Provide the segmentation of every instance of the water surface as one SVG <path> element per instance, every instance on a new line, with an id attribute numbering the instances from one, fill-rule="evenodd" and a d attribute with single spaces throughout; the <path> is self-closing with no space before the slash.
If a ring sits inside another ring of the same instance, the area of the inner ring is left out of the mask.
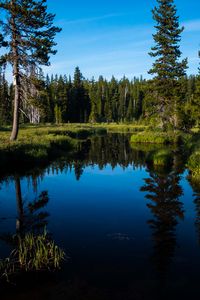
<path id="1" fill-rule="evenodd" d="M 33 170 L 27 174 L 12 174 L 2 178 L 0 185 L 0 233 L 1 237 L 0 248 L 1 257 L 7 257 L 11 248 L 8 242 L 9 236 L 21 231 L 39 231 L 46 227 L 58 245 L 64 249 L 69 257 L 60 273 L 49 281 L 38 280 L 37 285 L 21 285 L 5 291 L 5 299 L 43 299 L 163 299 L 183 299 L 194 297 L 198 291 L 200 270 L 200 188 L 189 183 L 187 171 L 184 167 L 180 151 L 174 151 L 173 163 L 169 166 L 164 168 L 158 168 L 146 163 L 146 159 L 153 147 L 135 146 L 131 148 L 129 144 L 129 136 L 120 134 L 113 134 L 105 136 L 99 136 L 82 142 L 77 146 L 76 153 L 61 158 L 45 169 L 41 170 Z"/>

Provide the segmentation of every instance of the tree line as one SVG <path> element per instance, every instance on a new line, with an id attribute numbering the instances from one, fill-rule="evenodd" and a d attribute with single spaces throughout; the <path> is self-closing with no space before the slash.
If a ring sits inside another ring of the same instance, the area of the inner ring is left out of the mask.
<path id="1" fill-rule="evenodd" d="M 118 81 L 113 75 L 110 81 L 100 76 L 98 80 L 89 80 L 84 78 L 78 66 L 75 70 L 73 78 L 66 76 L 59 75 L 45 76 L 41 73 L 37 80 L 38 90 L 37 94 L 32 97 L 28 98 L 28 102 L 22 102 L 21 111 L 20 123 L 30 123 L 34 124 L 43 123 L 82 123 L 115 122 L 119 123 L 124 122 L 128 123 L 142 121 L 155 122 L 159 113 L 155 111 L 156 107 L 155 98 L 151 96 L 154 91 L 152 88 L 153 83 L 152 80 L 146 80 L 141 77 L 131 80 L 125 77 Z M 199 124 L 200 118 L 200 113 L 198 109 L 200 98 L 200 75 L 185 76 L 179 81 L 179 93 L 182 105 L 179 113 L 181 117 L 182 127 L 186 129 Z M 4 74 L 0 75 L 0 125 L 8 125 L 12 124 L 13 90 L 13 84 L 9 84 L 6 80 Z"/>

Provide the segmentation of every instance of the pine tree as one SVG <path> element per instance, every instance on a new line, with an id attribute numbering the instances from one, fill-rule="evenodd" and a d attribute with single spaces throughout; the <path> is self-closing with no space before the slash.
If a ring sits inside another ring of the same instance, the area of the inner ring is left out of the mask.
<path id="1" fill-rule="evenodd" d="M 94 77 L 89 85 L 89 95 L 91 106 L 91 110 L 90 114 L 89 119 L 90 122 L 94 123 L 98 122 L 98 115 L 97 98 L 97 85 L 94 80 Z"/>
<path id="2" fill-rule="evenodd" d="M 99 121 L 105 121 L 105 106 L 106 90 L 106 83 L 103 77 L 104 76 L 99 76 L 99 78 L 97 84 L 97 105 L 98 117 Z"/>
<path id="3" fill-rule="evenodd" d="M 157 0 L 158 6 L 153 9 L 153 18 L 156 22 L 156 32 L 153 36 L 156 45 L 151 49 L 150 56 L 156 58 L 151 70 L 148 72 L 151 74 L 155 74 L 154 83 L 154 88 L 157 93 L 158 102 L 157 103 L 157 109 L 161 117 L 163 124 L 166 125 L 169 121 L 173 127 L 177 127 L 178 123 L 177 117 L 178 111 L 179 101 L 178 97 L 179 79 L 185 75 L 185 71 L 187 67 L 187 59 L 180 61 L 181 54 L 179 43 L 181 39 L 181 34 L 185 28 L 179 26 L 179 18 L 177 15 L 177 10 L 173 0 Z"/>
<path id="4" fill-rule="evenodd" d="M 6 81 L 4 72 L 0 72 L 0 125 L 6 125 L 10 124 L 11 118 L 12 103 L 10 97 L 10 91 L 8 82 Z"/>
<path id="5" fill-rule="evenodd" d="M 118 114 L 120 122 L 124 122 L 125 121 L 126 111 L 127 104 L 129 100 L 130 96 L 129 87 L 129 81 L 124 76 L 123 78 L 119 83 L 119 99 Z"/>
<path id="6" fill-rule="evenodd" d="M 23 82 L 27 79 L 27 75 L 33 68 L 37 69 L 42 65 L 49 65 L 49 56 L 57 53 L 53 48 L 56 44 L 54 40 L 56 33 L 60 32 L 60 28 L 53 26 L 53 22 L 55 15 L 48 13 L 47 12 L 46 0 L 0 0 L 0 7 L 4 12 L 6 16 L 0 23 L 5 40 L 4 43 L 7 43 L 7 53 L 1 57 L 1 62 L 12 66 L 14 83 L 14 104 L 13 127 L 10 139 L 13 140 L 17 139 L 19 124 L 19 111 L 23 95 Z"/>
<path id="7" fill-rule="evenodd" d="M 62 123 L 62 114 L 61 109 L 56 103 L 54 110 L 55 118 L 55 122 L 57 125 L 61 123 Z"/>
<path id="8" fill-rule="evenodd" d="M 195 125 L 199 126 L 200 122 L 200 67 L 199 70 L 199 74 L 195 76 L 191 76 L 187 79 L 186 86 L 187 93 L 186 94 L 186 101 L 183 113 L 182 112 L 183 116 L 182 118 L 184 125 L 186 129 L 190 129 Z M 199 56 L 200 58 L 200 54 L 199 52 Z"/>
<path id="9" fill-rule="evenodd" d="M 85 90 L 84 83 L 84 78 L 78 66 L 75 68 L 73 86 L 70 106 L 72 111 L 72 117 L 71 121 L 74 122 L 81 122 L 79 123 L 87 122 L 89 118 L 90 112 L 90 105 L 89 100 L 86 89 Z"/>
<path id="10" fill-rule="evenodd" d="M 199 65 L 199 69 L 198 67 L 199 73 L 197 76 L 196 81 L 196 88 L 194 97 L 194 101 L 193 105 L 194 109 L 193 108 L 195 120 L 197 125 L 199 126 L 200 122 L 200 63 Z M 200 59 L 200 50 L 198 54 L 199 56 Z"/>

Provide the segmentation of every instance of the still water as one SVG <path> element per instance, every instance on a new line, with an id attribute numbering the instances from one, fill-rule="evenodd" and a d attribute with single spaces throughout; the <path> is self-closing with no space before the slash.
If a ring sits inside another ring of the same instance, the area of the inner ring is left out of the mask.
<path id="1" fill-rule="evenodd" d="M 37 278 L 33 281 L 10 286 L 3 289 L 3 299 L 67 299 L 71 300 L 114 299 L 137 299 L 196 299 L 199 291 L 200 265 L 200 186 L 190 183 L 187 170 L 183 166 L 184 159 L 181 155 L 180 151 L 174 150 L 173 164 L 165 168 L 156 168 L 146 163 L 146 159 L 153 147 L 146 146 L 130 147 L 128 135 L 112 134 L 111 135 L 94 137 L 86 141 L 81 142 L 74 153 L 61 158 L 44 169 L 38 169 L 23 173 L 14 172 L 5 176 L 1 173 L 0 190 L 0 248 L 1 258 L 8 256 L 10 250 L 9 237 L 19 231 L 38 231 L 46 227 L 58 245 L 66 251 L 68 258 L 60 272 L 51 278 Z"/>

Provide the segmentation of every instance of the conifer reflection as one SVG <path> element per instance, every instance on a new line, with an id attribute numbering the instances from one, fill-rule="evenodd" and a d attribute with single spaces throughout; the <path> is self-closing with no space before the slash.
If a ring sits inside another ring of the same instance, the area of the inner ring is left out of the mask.
<path id="1" fill-rule="evenodd" d="M 15 193 L 16 201 L 17 214 L 16 219 L 16 230 L 15 234 L 23 236 L 28 232 L 35 234 L 39 234 L 40 232 L 44 232 L 45 227 L 47 226 L 48 222 L 49 213 L 43 209 L 48 204 L 49 200 L 48 192 L 46 191 L 41 192 L 37 198 L 30 202 L 26 202 L 24 198 L 23 200 L 22 194 L 20 177 L 16 175 L 14 178 Z M 13 233 L 4 233 L 0 235 L 0 239 L 8 243 L 9 244 L 13 244 Z"/>
<path id="2" fill-rule="evenodd" d="M 130 140 L 130 136 L 126 134 L 109 134 L 104 136 L 96 136 L 92 138 L 77 144 L 76 150 L 72 155 L 54 162 L 47 170 L 47 172 L 51 172 L 53 173 L 58 171 L 63 172 L 74 169 L 75 175 L 77 180 L 80 180 L 85 168 L 89 166 L 93 166 L 97 165 L 101 171 L 109 164 L 113 169 L 120 165 L 124 169 L 131 165 L 135 167 L 145 167 L 146 154 L 142 151 L 135 149 L 131 149 L 129 141 Z"/>
<path id="3" fill-rule="evenodd" d="M 16 231 L 21 234 L 28 231 L 33 232 L 43 230 L 48 223 L 47 219 L 49 215 L 48 212 L 42 210 L 48 203 L 49 201 L 48 192 L 46 191 L 41 192 L 39 196 L 34 201 L 30 202 L 26 205 L 25 204 L 22 197 L 21 186 L 20 178 L 16 176 L 14 180 L 15 182 L 16 201 L 17 207 L 17 214 L 18 212 L 16 223 Z"/>
<path id="4" fill-rule="evenodd" d="M 167 270 L 174 255 L 175 250 L 176 246 L 176 228 L 178 221 L 184 217 L 183 204 L 179 199 L 182 194 L 182 189 L 180 185 L 180 175 L 176 171 L 172 170 L 169 172 L 151 170 L 149 173 L 149 178 L 145 179 L 145 184 L 140 190 L 147 193 L 145 197 L 151 201 L 146 205 L 150 210 L 152 214 L 153 218 L 148 221 L 148 223 L 153 232 L 152 236 L 154 247 L 154 252 L 152 258 L 154 264 L 156 268 L 159 273 L 160 278 L 166 275 Z"/>

